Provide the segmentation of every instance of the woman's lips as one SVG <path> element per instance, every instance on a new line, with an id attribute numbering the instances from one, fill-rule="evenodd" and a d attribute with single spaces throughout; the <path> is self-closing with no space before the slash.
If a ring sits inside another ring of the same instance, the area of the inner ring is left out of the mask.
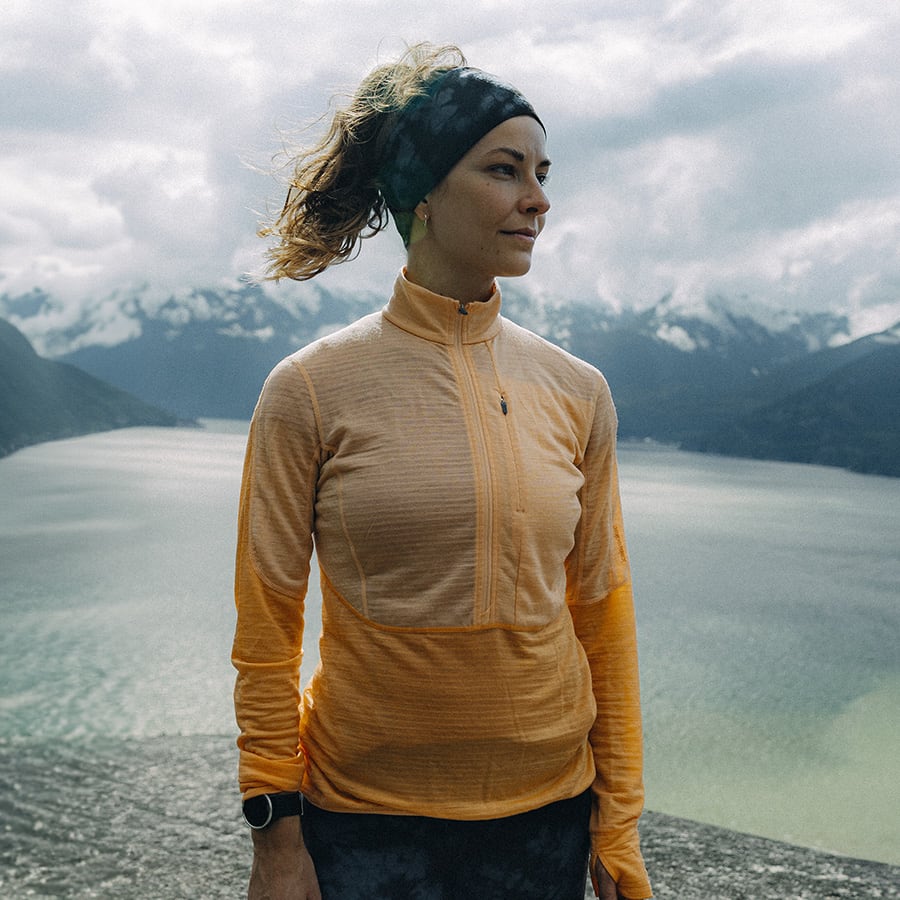
<path id="1" fill-rule="evenodd" d="M 528 242 L 530 244 L 534 242 L 537 236 L 537 232 L 534 229 L 526 228 L 510 231 L 502 231 L 503 234 Z"/>

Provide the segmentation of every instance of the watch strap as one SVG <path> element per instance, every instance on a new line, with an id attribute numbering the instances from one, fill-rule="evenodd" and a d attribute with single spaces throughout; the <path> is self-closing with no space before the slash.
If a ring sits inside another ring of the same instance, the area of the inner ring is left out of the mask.
<path id="1" fill-rule="evenodd" d="M 302 806 L 302 799 L 299 792 L 283 792 L 260 795 L 243 802 L 243 814 L 246 824 L 254 830 L 261 830 L 269 826 L 278 819 L 289 816 L 301 816 Z"/>

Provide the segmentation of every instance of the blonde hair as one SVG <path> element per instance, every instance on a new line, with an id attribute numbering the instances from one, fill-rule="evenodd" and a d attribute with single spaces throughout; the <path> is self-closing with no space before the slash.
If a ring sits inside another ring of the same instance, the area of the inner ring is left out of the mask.
<path id="1" fill-rule="evenodd" d="M 341 263 L 353 257 L 361 239 L 374 236 L 389 223 L 388 208 L 378 186 L 378 157 L 376 151 L 392 113 L 404 108 L 411 99 L 424 93 L 426 86 L 436 74 L 466 65 L 464 56 L 457 46 L 422 43 L 410 47 L 398 61 L 378 66 L 361 83 L 346 106 L 337 110 L 325 135 L 313 147 L 296 152 L 287 196 L 281 213 L 259 231 L 260 236 L 276 236 L 278 242 L 268 250 L 267 279 L 310 280 L 331 265 Z"/>

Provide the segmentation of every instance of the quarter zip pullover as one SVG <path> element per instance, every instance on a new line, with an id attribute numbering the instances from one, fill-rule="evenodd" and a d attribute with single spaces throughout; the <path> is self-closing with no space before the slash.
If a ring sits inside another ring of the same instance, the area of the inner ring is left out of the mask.
<path id="1" fill-rule="evenodd" d="M 246 797 L 268 791 L 301 789 L 323 809 L 477 819 L 510 815 L 573 796 L 592 783 L 596 795 L 593 844 L 622 889 L 636 897 L 650 893 L 637 846 L 636 824 L 642 805 L 640 718 L 633 610 L 615 467 L 615 414 L 605 381 L 597 370 L 501 317 L 499 291 L 484 303 L 461 304 L 418 287 L 400 275 L 387 307 L 283 360 L 266 382 L 251 427 L 242 487 L 236 575 L 235 702 L 241 733 L 241 785 Z M 301 698 L 298 681 L 305 595 L 313 542 L 319 563 L 323 602 L 319 666 Z"/>

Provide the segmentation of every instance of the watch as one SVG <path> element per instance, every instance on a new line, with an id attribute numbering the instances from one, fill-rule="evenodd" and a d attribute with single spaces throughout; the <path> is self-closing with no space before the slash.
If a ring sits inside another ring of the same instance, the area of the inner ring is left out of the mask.
<path id="1" fill-rule="evenodd" d="M 284 793 L 264 794 L 253 797 L 244 801 L 242 805 L 242 814 L 245 822 L 252 830 L 263 830 L 279 818 L 301 814 L 301 797 L 299 792 L 286 792 Z"/>

